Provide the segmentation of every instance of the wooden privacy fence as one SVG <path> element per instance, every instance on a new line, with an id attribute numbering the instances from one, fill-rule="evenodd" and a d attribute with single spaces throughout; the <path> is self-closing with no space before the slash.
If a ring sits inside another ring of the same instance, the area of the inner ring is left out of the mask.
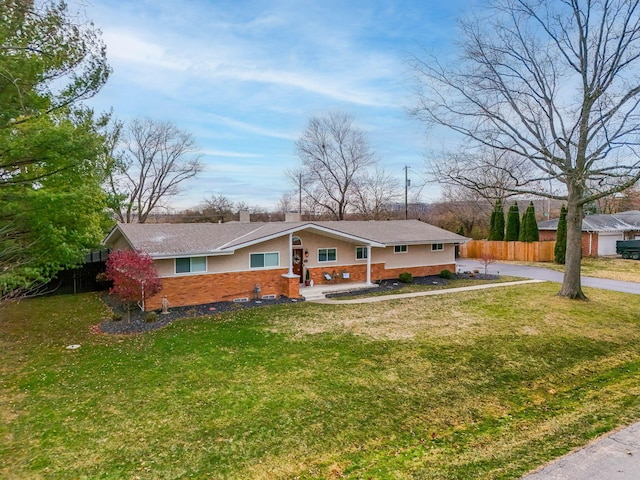
<path id="1" fill-rule="evenodd" d="M 554 253 L 555 241 L 534 242 L 496 241 L 472 240 L 468 242 L 460 245 L 460 255 L 465 258 L 494 258 L 497 260 L 518 261 L 541 262 L 554 261 Z"/>

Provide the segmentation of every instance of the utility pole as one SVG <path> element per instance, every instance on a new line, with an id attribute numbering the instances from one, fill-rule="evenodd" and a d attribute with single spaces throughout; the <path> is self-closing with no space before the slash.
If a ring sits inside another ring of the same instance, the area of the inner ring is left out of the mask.
<path id="1" fill-rule="evenodd" d="M 410 181 L 408 177 L 408 168 L 410 168 L 411 167 L 405 165 L 404 169 L 405 171 L 405 220 L 409 219 L 408 218 L 408 188 L 410 185 Z"/>

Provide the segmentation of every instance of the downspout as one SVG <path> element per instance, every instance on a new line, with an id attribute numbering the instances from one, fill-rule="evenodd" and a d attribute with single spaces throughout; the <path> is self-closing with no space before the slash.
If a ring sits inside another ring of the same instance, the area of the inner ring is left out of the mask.
<path id="1" fill-rule="evenodd" d="M 367 285 L 371 285 L 371 245 L 367 245 L 367 270 L 366 281 Z"/>
<path id="2" fill-rule="evenodd" d="M 288 245 L 289 245 L 288 249 L 289 255 L 289 263 L 288 261 L 289 268 L 288 273 L 289 277 L 293 276 L 293 256 L 292 249 L 293 245 L 292 244 L 292 240 L 293 234 L 289 232 L 289 240 Z"/>

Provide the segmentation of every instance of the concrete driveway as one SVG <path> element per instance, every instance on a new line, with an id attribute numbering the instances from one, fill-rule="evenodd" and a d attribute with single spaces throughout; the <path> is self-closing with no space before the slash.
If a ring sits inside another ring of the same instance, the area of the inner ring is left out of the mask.
<path id="1" fill-rule="evenodd" d="M 563 279 L 563 273 L 545 268 L 534 267 L 501 263 L 496 263 L 488 266 L 488 273 L 520 277 L 562 283 Z M 582 286 L 612 290 L 627 293 L 640 294 L 640 278 L 638 283 L 596 278 L 592 277 L 582 276 Z M 484 268 L 480 261 L 473 259 L 458 259 L 457 266 L 463 271 L 478 269 L 483 274 Z"/>

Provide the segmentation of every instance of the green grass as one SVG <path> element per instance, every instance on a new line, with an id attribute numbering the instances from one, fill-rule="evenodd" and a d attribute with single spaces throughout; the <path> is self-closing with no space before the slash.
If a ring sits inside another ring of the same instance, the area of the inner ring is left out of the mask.
<path id="1" fill-rule="evenodd" d="M 0 310 L 0 478 L 113 479 L 226 478 L 235 479 L 344 478 L 361 479 L 515 479 L 531 469 L 615 427 L 640 418 L 640 296 L 588 289 L 589 303 L 557 298 L 555 284 L 539 284 L 362 305 L 293 304 L 240 311 L 213 317 L 180 321 L 150 334 L 129 336 L 92 335 L 90 328 L 108 314 L 93 294 L 24 301 Z M 73 352 L 63 348 L 72 342 L 83 345 Z"/>

